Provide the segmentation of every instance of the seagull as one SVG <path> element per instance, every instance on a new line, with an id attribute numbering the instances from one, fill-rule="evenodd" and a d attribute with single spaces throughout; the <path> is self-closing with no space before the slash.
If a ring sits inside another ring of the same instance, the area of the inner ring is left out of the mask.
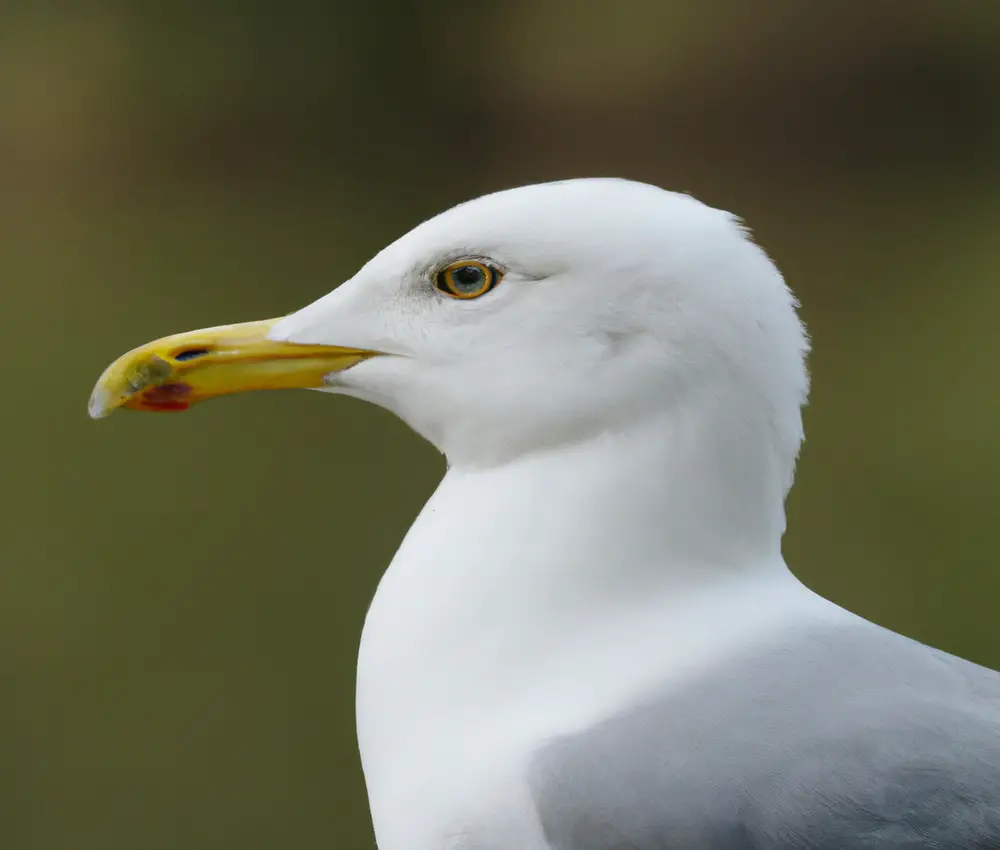
<path id="1" fill-rule="evenodd" d="M 377 844 L 381 850 L 865 850 L 1000 848 L 1000 674 L 884 629 L 815 594 L 797 579 L 783 561 L 784 506 L 803 436 L 801 409 L 808 397 L 807 336 L 784 278 L 737 217 L 682 194 L 627 180 L 600 178 L 554 182 L 501 191 L 461 204 L 416 226 L 319 301 L 281 318 L 178 334 L 138 347 L 107 367 L 88 407 L 95 419 L 120 408 L 167 412 L 227 393 L 299 387 L 357 397 L 390 410 L 445 454 L 448 469 L 384 573 L 366 617 L 357 667 L 357 733 Z"/>

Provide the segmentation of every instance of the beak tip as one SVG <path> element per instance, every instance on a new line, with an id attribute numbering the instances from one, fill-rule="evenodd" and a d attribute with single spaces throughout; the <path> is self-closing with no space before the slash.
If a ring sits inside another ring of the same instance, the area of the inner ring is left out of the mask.
<path id="1" fill-rule="evenodd" d="M 88 403 L 88 413 L 91 419 L 96 420 L 107 417 L 117 406 L 112 401 L 107 391 L 99 385 L 94 390 Z"/>

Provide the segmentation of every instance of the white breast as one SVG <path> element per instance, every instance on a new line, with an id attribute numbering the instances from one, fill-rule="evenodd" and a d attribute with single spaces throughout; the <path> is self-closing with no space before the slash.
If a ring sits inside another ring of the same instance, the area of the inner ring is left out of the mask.
<path id="1" fill-rule="evenodd" d="M 546 849 L 525 781 L 530 756 L 546 739 L 586 728 L 737 648 L 827 604 L 801 587 L 779 561 L 732 568 L 670 562 L 670 543 L 658 536 L 670 527 L 645 514 L 650 495 L 608 486 L 607 473 L 590 446 L 587 464 L 565 464 L 565 458 L 537 458 L 524 464 L 477 471 L 451 470 L 416 522 L 380 584 L 366 620 L 359 658 L 357 706 L 360 748 L 380 850 Z"/>

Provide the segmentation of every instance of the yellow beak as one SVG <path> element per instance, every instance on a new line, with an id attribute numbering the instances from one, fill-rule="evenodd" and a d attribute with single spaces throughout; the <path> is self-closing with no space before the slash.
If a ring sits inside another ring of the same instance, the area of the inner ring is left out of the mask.
<path id="1" fill-rule="evenodd" d="M 326 375 L 341 371 L 379 353 L 356 348 L 272 341 L 266 336 L 279 319 L 210 328 L 165 337 L 132 350 L 111 364 L 101 376 L 90 399 L 89 412 L 92 418 L 102 418 L 120 407 L 158 412 L 183 410 L 194 403 L 222 395 L 256 390 L 322 387 Z"/>

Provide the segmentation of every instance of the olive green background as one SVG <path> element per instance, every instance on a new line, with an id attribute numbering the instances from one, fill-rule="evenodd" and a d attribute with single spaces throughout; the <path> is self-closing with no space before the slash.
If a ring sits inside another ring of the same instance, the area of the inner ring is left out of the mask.
<path id="1" fill-rule="evenodd" d="M 812 587 L 876 621 L 982 662 L 1000 667 L 996 523 L 1000 512 L 1000 245 L 1000 4 L 991 0 L 787 2 L 681 0 L 431 0 L 52 3 L 5 1 L 0 8 L 0 350 L 4 388 L 0 436 L 0 847 L 17 850 L 372 848 L 353 725 L 353 665 L 364 611 L 382 568 L 443 470 L 442 458 L 386 413 L 355 401 L 307 393 L 262 393 L 208 404 L 180 417 L 125 414 L 94 424 L 84 410 L 91 386 L 108 361 L 137 344 L 172 331 L 291 312 L 343 281 L 377 249 L 437 210 L 491 189 L 577 175 L 623 175 L 685 191 L 743 215 L 797 290 L 814 340 L 814 391 L 785 548 L 790 564 Z"/>

